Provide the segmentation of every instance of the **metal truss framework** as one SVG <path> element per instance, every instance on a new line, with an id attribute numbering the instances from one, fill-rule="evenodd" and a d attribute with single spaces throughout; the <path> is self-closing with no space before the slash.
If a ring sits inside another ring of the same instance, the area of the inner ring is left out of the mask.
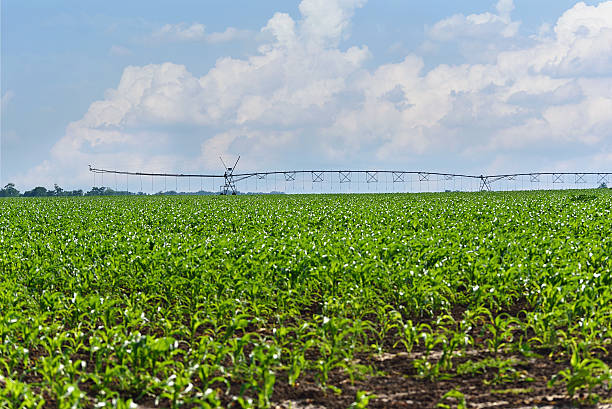
<path id="1" fill-rule="evenodd" d="M 311 171 L 312 177 L 312 182 L 314 183 L 319 182 L 323 182 L 324 177 L 323 176 L 324 172 L 320 171 Z"/>
<path id="2" fill-rule="evenodd" d="M 366 183 L 379 183 L 381 175 L 388 175 L 394 184 L 412 182 L 412 177 L 421 182 L 427 182 L 450 181 L 458 179 L 465 179 L 478 181 L 480 191 L 493 191 L 496 182 L 503 181 L 515 181 L 521 178 L 528 178 L 529 184 L 540 183 L 544 180 L 548 180 L 553 184 L 568 184 L 568 179 L 573 181 L 575 185 L 582 185 L 589 182 L 589 177 L 594 178 L 599 185 L 611 183 L 612 177 L 612 172 L 540 172 L 491 175 L 476 175 L 415 171 L 387 170 L 306 170 L 272 171 L 245 173 L 234 173 L 235 165 L 231 168 L 226 168 L 225 174 L 166 173 L 134 172 L 96 168 L 90 165 L 89 169 L 94 175 L 99 174 L 103 179 L 104 175 L 125 175 L 127 180 L 127 176 L 140 176 L 142 185 L 142 176 L 155 177 L 194 178 L 218 180 L 224 183 L 219 192 L 227 194 L 237 192 L 236 183 L 251 178 L 261 180 L 267 179 L 272 176 L 281 175 L 285 182 L 294 182 L 300 174 L 304 175 L 310 174 L 312 183 L 321 183 L 327 180 L 336 180 L 343 184 L 352 182 L 354 174 L 359 182 L 359 174 L 364 174 Z M 337 179 L 333 176 L 337 174 Z"/>
<path id="3" fill-rule="evenodd" d="M 393 181 L 394 183 L 401 182 L 405 182 L 405 173 L 403 172 L 394 172 L 392 173 L 393 177 Z"/>
<path id="4" fill-rule="evenodd" d="M 429 181 L 430 173 L 418 172 L 419 177 L 419 181 Z"/>

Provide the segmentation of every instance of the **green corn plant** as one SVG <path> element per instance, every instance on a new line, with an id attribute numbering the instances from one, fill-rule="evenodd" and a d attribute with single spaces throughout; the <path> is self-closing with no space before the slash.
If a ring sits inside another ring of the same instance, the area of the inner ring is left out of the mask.
<path id="1" fill-rule="evenodd" d="M 467 409 L 467 405 L 465 395 L 457 389 L 455 388 L 444 394 L 441 399 L 436 406 L 437 408 L 446 409 L 450 409 L 454 408 L 459 409 Z M 451 400 L 455 402 L 455 406 L 451 403 L 445 403 Z"/>
<path id="2" fill-rule="evenodd" d="M 598 359 L 589 357 L 583 358 L 580 356 L 579 349 L 575 341 L 572 341 L 571 348 L 570 367 L 560 371 L 549 380 L 549 387 L 560 381 L 564 382 L 568 394 L 572 399 L 578 390 L 586 389 L 588 394 L 587 398 L 592 402 L 597 402 L 599 396 L 592 392 L 594 388 L 612 380 L 612 373 L 609 367 L 602 361 Z"/>
<path id="3" fill-rule="evenodd" d="M 230 385 L 229 381 L 226 377 L 226 369 L 223 365 L 223 360 L 230 355 L 230 346 L 219 343 L 209 339 L 203 339 L 198 346 L 198 350 L 194 353 L 193 360 L 197 362 L 194 366 L 203 389 L 207 390 L 212 387 L 217 383 L 225 384 L 227 391 L 229 391 Z"/>
<path id="4" fill-rule="evenodd" d="M 186 404 L 190 395 L 193 394 L 194 386 L 188 374 L 182 373 L 174 373 L 168 377 L 168 379 L 164 382 L 162 391 L 159 395 L 160 398 L 166 398 L 172 408 L 179 408 Z"/>
<path id="5" fill-rule="evenodd" d="M 374 348 L 378 352 L 382 352 L 382 343 L 386 340 L 389 333 L 393 329 L 398 327 L 398 322 L 401 322 L 402 320 L 401 314 L 397 311 L 390 305 L 385 305 L 378 313 L 377 325 L 375 329 L 376 336 Z"/>
<path id="6" fill-rule="evenodd" d="M 397 345 L 401 343 L 407 353 L 411 353 L 412 349 L 417 341 L 418 331 L 410 319 L 404 323 L 403 321 L 398 327 L 399 331 L 399 339 L 394 343 L 393 348 L 397 347 Z"/>
<path id="7" fill-rule="evenodd" d="M 514 337 L 515 325 L 518 326 L 519 321 L 505 313 L 496 316 L 492 321 L 492 323 L 485 325 L 492 337 L 486 339 L 485 341 L 488 347 L 489 351 L 495 355 L 499 353 L 500 349 L 505 347 L 513 341 Z"/>
<path id="8" fill-rule="evenodd" d="M 57 395 L 58 407 L 60 409 L 74 409 L 78 408 L 82 406 L 84 402 L 86 397 L 85 393 L 80 390 L 77 384 L 67 383 L 53 385 Z"/>
<path id="9" fill-rule="evenodd" d="M 39 409 L 43 407 L 45 400 L 34 393 L 28 385 L 28 384 L 13 380 L 9 378 L 0 377 L 0 409 L 29 409 L 34 408 Z"/>
<path id="10" fill-rule="evenodd" d="M 375 399 L 376 395 L 370 393 L 365 391 L 359 390 L 358 392 L 357 390 L 355 401 L 350 404 L 349 409 L 364 409 L 368 407 L 370 400 Z"/>
<path id="11" fill-rule="evenodd" d="M 428 332 L 422 332 L 418 338 L 421 338 L 425 349 L 425 353 L 423 358 L 418 358 L 413 360 L 413 364 L 419 376 L 430 380 L 434 380 L 438 378 L 443 370 L 451 366 L 452 353 L 450 350 L 449 344 L 444 334 L 436 334 Z M 442 345 L 443 351 L 442 358 L 434 361 L 433 363 L 430 359 L 431 353 L 438 345 Z"/>

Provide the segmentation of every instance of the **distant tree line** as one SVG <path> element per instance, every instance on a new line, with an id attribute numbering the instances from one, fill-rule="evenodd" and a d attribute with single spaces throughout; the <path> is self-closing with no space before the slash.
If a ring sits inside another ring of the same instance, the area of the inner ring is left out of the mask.
<path id="1" fill-rule="evenodd" d="M 31 190 L 22 193 L 16 188 L 14 183 L 8 183 L 4 188 L 0 189 L 0 197 L 57 197 L 80 196 L 117 196 L 140 195 L 148 195 L 142 192 L 116 191 L 108 187 L 92 187 L 90 191 L 85 192 L 80 189 L 71 191 L 63 189 L 55 183 L 53 190 L 40 186 L 36 187 Z M 218 192 L 201 191 L 195 192 L 185 192 L 168 191 L 155 193 L 155 195 L 214 195 Z"/>
<path id="2" fill-rule="evenodd" d="M 79 189 L 79 190 L 66 191 L 56 184 L 52 190 L 41 186 L 36 187 L 31 190 L 22 193 L 17 189 L 15 187 L 14 183 L 8 183 L 4 188 L 0 189 L 0 197 L 36 197 L 59 196 L 83 196 L 83 191 Z"/>
<path id="3" fill-rule="evenodd" d="M 15 187 L 14 183 L 8 183 L 4 188 L 0 189 L 0 197 L 60 197 L 81 196 L 114 195 L 120 195 L 135 194 L 130 192 L 116 192 L 109 188 L 103 187 L 93 187 L 89 192 L 84 192 L 80 189 L 76 190 L 65 190 L 56 184 L 55 184 L 53 189 L 48 189 L 44 187 L 38 186 L 22 193 Z"/>

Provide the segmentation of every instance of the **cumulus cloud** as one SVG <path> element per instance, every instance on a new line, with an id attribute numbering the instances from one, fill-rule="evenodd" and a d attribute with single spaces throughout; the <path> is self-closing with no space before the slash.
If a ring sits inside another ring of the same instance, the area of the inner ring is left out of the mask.
<path id="1" fill-rule="evenodd" d="M 48 175 L 56 180 L 63 175 L 80 184 L 90 179 L 83 164 L 94 163 L 112 167 L 143 170 L 216 169 L 219 155 L 243 154 L 242 168 L 283 167 L 314 164 L 393 166 L 456 160 L 480 169 L 514 164 L 528 152 L 539 159 L 532 164 L 539 167 L 551 146 L 562 146 L 605 157 L 612 149 L 612 60 L 612 0 L 590 7 L 581 2 L 564 13 L 552 27 L 549 34 L 497 53 L 491 62 L 439 66 L 426 70 L 422 56 L 410 54 L 401 61 L 366 70 L 369 52 L 366 46 L 340 47 L 350 30 L 351 16 L 364 1 L 334 0 L 304 0 L 300 5 L 301 17 L 297 20 L 284 13 L 276 13 L 262 29 L 273 38 L 248 59 L 220 58 L 212 69 L 201 77 L 194 76 L 185 66 L 171 63 L 126 67 L 118 86 L 108 91 L 104 99 L 92 103 L 84 117 L 70 124 L 63 138 L 54 146 L 50 159 L 31 171 L 29 176 Z M 514 6 L 511 0 L 498 1 L 495 14 L 485 13 L 460 18 L 454 29 L 489 37 L 491 29 L 502 33 L 514 24 L 510 15 Z M 449 27 L 451 17 L 436 27 Z"/>
<path id="2" fill-rule="evenodd" d="M 365 0 L 304 0 L 299 4 L 299 9 L 303 17 L 301 30 L 303 39 L 307 41 L 312 42 L 319 46 L 336 46 L 341 39 L 346 36 L 350 21 L 355 9 L 361 7 L 365 4 Z"/>
<path id="3" fill-rule="evenodd" d="M 497 4 L 496 5 L 496 9 L 501 19 L 505 21 L 510 22 L 510 15 L 512 11 L 513 11 L 515 7 L 513 3 L 513 0 L 499 0 Z"/>
<path id="4" fill-rule="evenodd" d="M 565 12 L 559 19 L 553 29 L 554 34 L 530 48 L 502 54 L 500 58 L 502 64 L 515 67 L 520 63 L 525 69 L 558 77 L 583 76 L 609 76 L 612 63 L 612 1 L 607 1 L 595 6 L 588 6 L 582 2 Z"/>
<path id="5" fill-rule="evenodd" d="M 431 38 L 438 41 L 448 41 L 466 38 L 473 38 L 483 41 L 492 41 L 491 36 L 507 38 L 516 36 L 520 26 L 520 21 L 512 21 L 511 17 L 511 13 L 514 8 L 513 0 L 499 0 L 496 6 L 497 13 L 486 12 L 479 14 L 471 14 L 466 16 L 462 14 L 457 14 L 438 22 L 430 29 L 428 33 Z"/>
<path id="6" fill-rule="evenodd" d="M 468 62 L 493 62 L 500 51 L 511 49 L 521 46 L 523 41 L 518 35 L 521 22 L 512 20 L 511 14 L 514 9 L 513 0 L 499 0 L 495 7 L 495 12 L 488 12 L 467 15 L 457 14 L 442 20 L 427 29 L 425 42 L 421 47 L 423 51 L 432 51 L 451 54 L 458 53 Z"/>

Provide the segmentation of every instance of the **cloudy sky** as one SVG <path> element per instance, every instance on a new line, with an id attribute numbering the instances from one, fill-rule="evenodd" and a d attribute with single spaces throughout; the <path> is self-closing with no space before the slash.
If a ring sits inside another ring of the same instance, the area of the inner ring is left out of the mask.
<path id="1" fill-rule="evenodd" d="M 57 183 L 66 188 L 86 188 L 92 185 L 87 165 L 128 170 L 194 172 L 220 171 L 219 155 L 229 158 L 242 154 L 241 170 L 369 168 L 483 173 L 521 171 L 612 171 L 612 1 L 525 0 L 473 1 L 437 0 L 418 2 L 399 0 L 234 0 L 230 2 L 220 0 L 134 1 L 2 1 L 1 166 L 0 185 L 13 181 L 22 189 Z"/>

